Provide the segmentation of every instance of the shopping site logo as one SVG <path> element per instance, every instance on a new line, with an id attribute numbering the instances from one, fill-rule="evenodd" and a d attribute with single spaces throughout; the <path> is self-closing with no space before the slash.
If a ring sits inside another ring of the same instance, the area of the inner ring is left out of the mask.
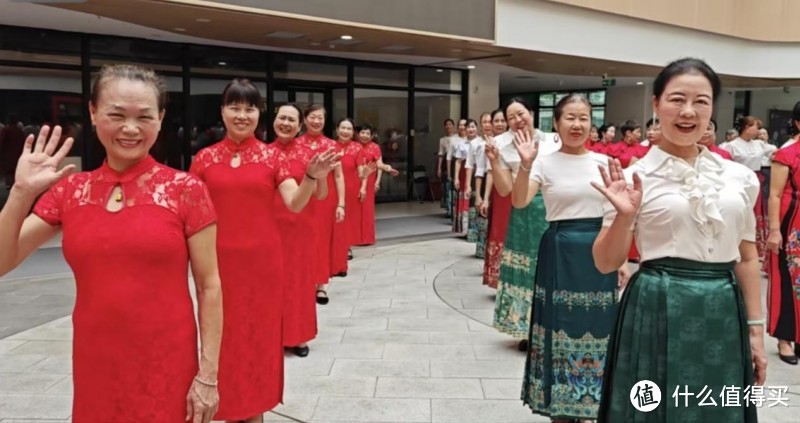
<path id="1" fill-rule="evenodd" d="M 671 396 L 674 400 L 674 408 L 696 406 L 703 407 L 707 406 L 718 407 L 751 407 L 749 406 L 761 407 L 766 404 L 768 408 L 779 406 L 788 407 L 788 386 L 747 386 L 743 388 L 735 386 L 723 386 L 721 390 L 717 395 L 706 385 L 698 392 L 691 392 L 688 385 L 677 385 Z M 657 408 L 663 399 L 659 386 L 650 380 L 642 380 L 635 384 L 630 391 L 630 399 L 633 406 L 640 412 L 649 412 Z"/>

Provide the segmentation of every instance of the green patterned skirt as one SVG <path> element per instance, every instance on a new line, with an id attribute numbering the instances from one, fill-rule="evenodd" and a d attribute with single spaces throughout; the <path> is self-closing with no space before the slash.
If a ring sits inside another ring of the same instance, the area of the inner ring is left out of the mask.
<path id="1" fill-rule="evenodd" d="M 477 235 L 476 246 L 476 252 L 475 254 L 477 258 L 485 258 L 485 251 L 487 242 L 488 230 L 488 219 L 478 214 L 476 218 Z"/>
<path id="2" fill-rule="evenodd" d="M 499 331 L 506 333 L 520 339 L 527 338 L 530 328 L 531 305 L 534 280 L 539 243 L 548 225 L 545 219 L 545 209 L 542 197 L 539 192 L 525 209 L 512 208 L 505 242 L 500 262 L 500 268 L 493 322 L 493 326 Z"/>
<path id="3" fill-rule="evenodd" d="M 476 208 L 472 205 L 471 205 L 468 212 L 468 222 L 467 241 L 471 243 L 477 242 L 477 234 L 478 230 L 477 225 L 477 220 L 478 214 Z"/>
<path id="4" fill-rule="evenodd" d="M 615 327 L 611 337 L 598 422 L 615 423 L 669 423 L 702 422 L 757 423 L 757 408 L 752 405 L 745 407 L 745 388 L 754 384 L 748 331 L 742 295 L 733 272 L 734 263 L 704 263 L 681 259 L 668 258 L 644 262 L 629 283 L 623 295 Z M 661 405 L 649 412 L 639 412 L 633 407 L 630 396 L 632 387 L 641 380 L 650 380 L 659 386 L 662 398 Z M 720 406 L 724 386 L 737 387 L 741 406 Z M 677 408 L 673 396 L 678 386 L 681 393 L 690 392 L 687 408 L 682 395 Z M 708 392 L 718 406 L 698 406 Z"/>
<path id="5" fill-rule="evenodd" d="M 542 238 L 538 254 L 529 340 L 530 340 L 521 397 L 534 413 L 561 419 L 597 419 L 608 341 L 617 312 L 617 271 L 604 275 L 595 270 L 592 254 L 592 246 L 602 224 L 602 218 L 552 222 Z"/>

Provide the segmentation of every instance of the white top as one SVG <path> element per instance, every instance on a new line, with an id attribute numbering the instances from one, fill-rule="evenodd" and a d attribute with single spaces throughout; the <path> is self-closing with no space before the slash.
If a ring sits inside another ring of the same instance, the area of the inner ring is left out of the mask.
<path id="1" fill-rule="evenodd" d="M 772 162 L 772 158 L 779 147 L 761 140 L 757 140 L 764 144 L 764 148 L 768 154 L 766 154 L 762 157 L 761 164 L 762 167 L 770 167 Z"/>
<path id="2" fill-rule="evenodd" d="M 446 156 L 446 160 L 452 160 L 455 152 L 458 146 L 464 139 L 460 138 L 458 135 L 454 135 L 450 137 L 449 138 L 449 143 L 447 152 Z"/>
<path id="3" fill-rule="evenodd" d="M 633 172 L 638 173 L 643 185 L 643 200 L 633 228 L 635 240 L 642 261 L 668 257 L 679 258 L 711 263 L 740 261 L 739 246 L 742 241 L 754 242 L 756 222 L 753 210 L 759 190 L 759 182 L 754 172 L 742 165 L 722 158 L 703 147 L 693 167 L 683 160 L 653 147 L 648 154 L 624 171 L 626 179 L 631 183 Z M 604 226 L 610 226 L 616 215 L 616 211 L 609 201 L 605 201 Z"/>
<path id="4" fill-rule="evenodd" d="M 555 221 L 574 219 L 595 218 L 603 217 L 605 197 L 591 185 L 591 182 L 603 183 L 597 165 L 607 168 L 608 156 L 593 152 L 580 155 L 568 154 L 559 151 L 534 160 L 530 176 L 531 180 L 539 183 L 546 210 L 546 220 L 550 222 Z"/>
<path id="5" fill-rule="evenodd" d="M 486 141 L 484 138 L 480 137 L 473 140 L 473 144 L 470 155 L 472 157 L 471 164 L 469 159 L 467 162 L 467 168 L 475 168 L 475 177 L 484 177 L 486 172 L 488 162 L 485 151 Z"/>
<path id="6" fill-rule="evenodd" d="M 466 160 L 469 156 L 470 148 L 470 144 L 468 140 L 460 138 L 458 138 L 459 142 L 456 146 L 453 152 L 453 158 L 460 160 Z"/>
<path id="7" fill-rule="evenodd" d="M 481 139 L 480 137 L 476 137 L 471 140 L 466 140 L 469 147 L 469 151 L 466 159 L 465 168 L 470 169 L 475 169 L 475 157 L 477 145 Z"/>
<path id="8" fill-rule="evenodd" d="M 731 154 L 732 158 L 735 162 L 740 163 L 752 170 L 759 170 L 762 166 L 762 160 L 766 159 L 768 164 L 772 154 L 776 148 L 759 140 L 746 141 L 740 138 L 737 138 L 726 144 L 719 146 Z"/>
<path id="9" fill-rule="evenodd" d="M 442 136 L 444 137 L 440 138 L 439 143 L 438 156 L 447 156 L 449 144 L 450 142 L 450 136 Z"/>
<path id="10" fill-rule="evenodd" d="M 499 137 L 494 139 L 500 153 L 500 164 L 502 169 L 510 169 L 512 173 L 512 177 L 516 178 L 521 160 L 513 142 L 513 134 L 510 132 L 506 132 Z M 560 150 L 562 144 L 558 138 L 552 133 L 545 133 L 535 129 L 534 138 L 539 141 L 539 149 L 536 160 Z"/>

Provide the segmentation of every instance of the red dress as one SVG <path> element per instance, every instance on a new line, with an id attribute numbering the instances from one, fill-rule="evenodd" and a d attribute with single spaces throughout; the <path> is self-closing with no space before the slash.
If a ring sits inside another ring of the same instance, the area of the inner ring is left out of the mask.
<path id="1" fill-rule="evenodd" d="M 490 204 L 487 243 L 485 255 L 483 278 L 483 284 L 493 288 L 497 288 L 501 258 L 509 222 L 512 205 L 511 202 L 511 194 L 504 197 L 500 196 L 496 189 L 493 187 Z"/>
<path id="2" fill-rule="evenodd" d="M 315 222 L 316 208 L 321 204 L 313 196 L 299 214 L 289 210 L 280 196 L 273 198 L 280 234 L 283 244 L 283 257 L 286 268 L 286 284 L 284 297 L 283 322 L 283 345 L 289 347 L 295 346 L 313 339 L 317 333 L 315 282 L 316 268 L 314 262 L 318 245 L 318 226 Z M 315 153 L 297 140 L 285 144 L 277 140 L 268 147 L 287 159 L 289 175 L 300 185 L 305 175 L 308 164 Z"/>
<path id="3" fill-rule="evenodd" d="M 733 160 L 731 154 L 727 151 L 717 146 L 712 144 L 712 145 L 708 147 L 710 151 L 719 155 L 725 159 L 729 160 Z"/>
<path id="4" fill-rule="evenodd" d="M 317 284 L 327 284 L 331 273 L 331 248 L 336 208 L 338 204 L 338 194 L 335 183 L 334 172 L 332 171 L 328 174 L 327 181 L 328 194 L 324 200 L 318 200 L 314 197 L 311 201 L 316 202 L 314 209 L 314 216 L 312 222 L 317 225 L 317 244 L 313 252 L 313 262 L 315 270 L 312 280 Z M 297 138 L 297 142 L 307 147 L 314 155 L 323 153 L 329 149 L 337 149 L 336 142 L 322 135 L 313 136 L 307 133 Z"/>
<path id="5" fill-rule="evenodd" d="M 77 293 L 72 319 L 74 328 L 73 353 L 74 396 L 72 416 L 73 422 L 183 422 L 186 414 L 186 396 L 198 369 L 197 336 L 193 306 L 188 287 L 188 238 L 215 221 L 214 209 L 204 184 L 194 176 L 161 165 L 149 156 L 120 174 L 105 163 L 95 171 L 78 173 L 60 181 L 41 197 L 33 212 L 46 222 L 63 230 L 63 252 L 75 276 Z M 123 208 L 113 213 L 105 208 L 115 186 L 120 186 L 123 192 Z"/>
<path id="6" fill-rule="evenodd" d="M 634 157 L 638 160 L 644 157 L 650 150 L 650 146 L 644 146 L 638 143 L 628 146 L 622 154 L 618 158 L 622 167 L 626 168 L 630 165 L 631 161 Z"/>
<path id="7" fill-rule="evenodd" d="M 281 322 L 285 279 L 281 241 L 277 228 L 273 201 L 278 186 L 289 177 L 285 159 L 256 138 L 252 137 L 238 144 L 228 138 L 201 150 L 195 157 L 190 170 L 206 182 L 218 215 L 217 253 L 223 292 L 224 321 L 219 371 L 219 390 L 221 401 L 215 420 L 240 420 L 258 415 L 273 408 L 282 400 L 283 382 L 283 346 L 281 336 Z M 231 162 L 235 157 L 239 158 L 238 166 Z"/>
<path id="8" fill-rule="evenodd" d="M 344 143 L 336 142 L 337 151 L 342 154 L 341 163 L 345 186 L 345 218 L 343 222 L 334 224 L 331 248 L 331 276 L 348 271 L 348 250 L 354 243 L 354 235 L 359 228 L 361 217 L 361 206 L 358 196 L 361 184 L 358 169 L 357 158 L 361 150 L 360 145 L 355 140 Z"/>
<path id="9" fill-rule="evenodd" d="M 375 244 L 375 184 L 377 176 L 377 172 L 373 172 L 367 177 L 366 194 L 366 198 L 360 202 L 361 206 L 361 219 L 360 228 L 354 245 L 366 246 Z M 357 163 L 362 166 L 370 163 L 374 163 L 382 157 L 380 147 L 374 142 L 360 143 L 362 149 L 358 156 Z"/>
<path id="10" fill-rule="evenodd" d="M 773 161 L 789 167 L 789 175 L 782 195 L 780 209 L 780 228 L 784 244 L 777 254 L 769 252 L 769 285 L 767 301 L 768 321 L 767 329 L 769 334 L 778 339 L 793 342 L 800 342 L 800 262 L 797 258 L 800 254 L 800 142 L 777 151 Z"/>

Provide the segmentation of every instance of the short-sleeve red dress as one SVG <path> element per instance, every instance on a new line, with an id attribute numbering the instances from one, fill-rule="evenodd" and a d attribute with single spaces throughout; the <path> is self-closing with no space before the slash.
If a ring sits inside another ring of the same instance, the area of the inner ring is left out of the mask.
<path id="1" fill-rule="evenodd" d="M 186 239 L 215 222 L 215 212 L 204 184 L 194 176 L 161 165 L 149 156 L 122 172 L 116 172 L 105 163 L 95 171 L 78 173 L 60 181 L 41 197 L 33 211 L 48 224 L 62 228 L 64 255 L 75 276 L 77 292 L 73 317 L 73 374 L 74 390 L 72 420 L 76 422 L 183 422 L 186 412 L 186 396 L 198 369 L 197 332 L 188 282 L 189 253 Z M 116 186 L 122 189 L 121 210 L 109 211 L 106 206 Z"/>
<path id="2" fill-rule="evenodd" d="M 273 201 L 278 186 L 289 177 L 285 158 L 252 136 L 239 144 L 228 138 L 202 150 L 195 156 L 190 171 L 205 181 L 218 214 L 217 252 L 223 295 L 224 319 L 219 371 L 220 406 L 215 420 L 240 420 L 259 415 L 273 408 L 282 401 L 283 383 L 283 353 L 281 321 L 285 280 L 284 261 Z"/>
<path id="3" fill-rule="evenodd" d="M 345 186 L 345 218 L 343 222 L 334 223 L 331 250 L 331 276 L 348 271 L 348 250 L 357 240 L 355 234 L 360 234 L 361 214 L 361 203 L 358 197 L 361 184 L 358 169 L 357 159 L 362 149 L 358 142 L 354 141 L 336 143 L 337 151 L 342 154 L 341 163 Z"/>
<path id="4" fill-rule="evenodd" d="M 289 347 L 295 346 L 313 339 L 317 333 L 316 306 L 315 292 L 316 286 L 314 278 L 317 273 L 316 250 L 318 243 L 318 225 L 315 220 L 319 203 L 313 195 L 306 207 L 299 213 L 291 212 L 279 196 L 275 198 L 274 203 L 279 233 L 282 240 L 286 270 L 286 284 L 284 292 L 283 323 L 283 345 Z M 295 139 L 287 143 L 277 140 L 268 146 L 273 151 L 285 158 L 289 175 L 299 184 L 302 182 L 309 162 L 315 153 Z"/>
<path id="5" fill-rule="evenodd" d="M 314 251 L 313 261 L 315 269 L 313 279 L 316 284 L 326 284 L 331 275 L 330 270 L 331 241 L 335 220 L 335 212 L 338 202 L 338 194 L 335 183 L 333 170 L 326 177 L 328 193 L 325 199 L 321 200 L 311 199 L 318 204 L 314 207 L 314 222 L 317 226 L 317 247 Z M 306 133 L 297 138 L 297 142 L 303 145 L 311 151 L 313 155 L 320 154 L 330 149 L 336 149 L 336 142 L 322 135 L 313 135 Z"/>
<path id="6" fill-rule="evenodd" d="M 366 192 L 366 197 L 361 204 L 361 221 L 359 233 L 354 245 L 366 246 L 375 244 L 376 235 L 375 228 L 375 201 L 376 197 L 375 188 L 375 184 L 377 176 L 377 172 L 372 172 L 367 179 Z M 374 142 L 360 143 L 362 149 L 357 160 L 358 164 L 362 166 L 377 162 L 382 156 L 380 147 Z"/>

